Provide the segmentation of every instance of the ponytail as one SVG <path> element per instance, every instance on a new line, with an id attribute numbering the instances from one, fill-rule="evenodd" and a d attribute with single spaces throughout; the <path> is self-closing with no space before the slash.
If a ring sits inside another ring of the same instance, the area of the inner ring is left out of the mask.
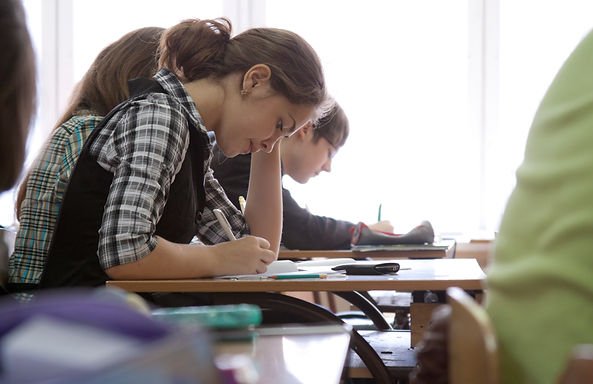
<path id="1" fill-rule="evenodd" d="M 182 81 L 187 82 L 220 74 L 220 67 L 224 57 L 225 50 L 230 38 L 231 30 L 231 22 L 223 17 L 215 20 L 200 20 L 196 19 L 186 20 L 174 26 L 166 31 L 161 41 L 159 67 L 167 68 L 176 74 Z"/>

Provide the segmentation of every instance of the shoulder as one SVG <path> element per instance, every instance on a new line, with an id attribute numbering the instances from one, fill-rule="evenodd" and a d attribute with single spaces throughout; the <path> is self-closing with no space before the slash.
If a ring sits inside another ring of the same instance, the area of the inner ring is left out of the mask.
<path id="1" fill-rule="evenodd" d="M 189 117 L 187 112 L 180 100 L 173 96 L 163 93 L 151 93 L 131 100 L 129 105 L 123 113 L 123 118 L 135 125 L 140 126 L 146 125 L 161 126 L 165 126 L 180 133 L 186 131 L 189 124 Z"/>
<path id="2" fill-rule="evenodd" d="M 130 100 L 128 109 L 133 110 L 135 109 L 140 110 L 159 110 L 175 112 L 183 112 L 183 107 L 181 101 L 174 96 L 165 93 L 153 92 L 133 98 Z"/>
<path id="3" fill-rule="evenodd" d="M 52 133 L 51 138 L 47 145 L 51 148 L 58 149 L 65 145 L 68 145 L 72 142 L 82 142 L 89 136 L 93 129 L 99 125 L 103 118 L 102 116 L 94 115 L 75 115 L 57 127 Z"/>
<path id="4" fill-rule="evenodd" d="M 68 120 L 59 126 L 56 131 L 64 131 L 70 133 L 86 129 L 92 129 L 98 125 L 102 120 L 104 116 L 100 116 L 92 114 L 80 114 L 73 116 Z"/>

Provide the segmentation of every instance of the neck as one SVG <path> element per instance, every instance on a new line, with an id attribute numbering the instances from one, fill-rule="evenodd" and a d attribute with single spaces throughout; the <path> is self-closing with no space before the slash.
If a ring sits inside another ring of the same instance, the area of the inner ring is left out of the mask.
<path id="1" fill-rule="evenodd" d="M 222 104 L 224 97 L 224 91 L 220 84 L 209 78 L 197 80 L 184 84 L 185 89 L 196 105 L 196 107 L 201 116 L 208 131 L 215 131 L 220 123 L 221 117 Z"/>

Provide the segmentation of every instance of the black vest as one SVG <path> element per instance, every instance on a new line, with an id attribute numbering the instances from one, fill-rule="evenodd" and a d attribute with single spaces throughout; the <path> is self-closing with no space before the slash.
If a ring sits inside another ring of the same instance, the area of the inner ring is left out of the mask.
<path id="1" fill-rule="evenodd" d="M 109 278 L 99 264 L 97 253 L 98 249 L 98 232 L 102 223 L 104 208 L 113 177 L 112 173 L 104 170 L 90 154 L 89 148 L 105 124 L 115 112 L 127 108 L 131 101 L 145 98 L 148 93 L 167 93 L 155 80 L 137 79 L 130 82 L 132 98 L 116 107 L 91 134 L 86 142 L 69 181 L 53 236 L 46 264 L 39 288 L 46 288 L 72 286 L 102 286 Z M 180 170 L 171 185 L 162 216 L 156 226 L 155 234 L 175 243 L 189 243 L 197 231 L 198 225 L 205 202 L 204 173 L 204 162 L 207 155 L 207 137 L 190 124 L 190 143 Z"/>

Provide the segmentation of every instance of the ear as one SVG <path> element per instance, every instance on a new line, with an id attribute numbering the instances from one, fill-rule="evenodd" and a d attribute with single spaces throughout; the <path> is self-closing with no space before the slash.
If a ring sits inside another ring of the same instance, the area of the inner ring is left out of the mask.
<path id="1" fill-rule="evenodd" d="M 302 127 L 297 130 L 293 136 L 300 138 L 298 139 L 303 139 L 307 138 L 312 139 L 313 135 L 313 131 L 314 127 L 312 122 L 310 121 L 309 121 L 302 126 Z"/>
<path id="2" fill-rule="evenodd" d="M 248 91 L 246 92 L 251 92 L 253 88 L 259 87 L 264 85 L 268 83 L 271 77 L 271 70 L 269 66 L 265 64 L 256 64 L 247 71 L 243 77 L 242 89 Z"/>

